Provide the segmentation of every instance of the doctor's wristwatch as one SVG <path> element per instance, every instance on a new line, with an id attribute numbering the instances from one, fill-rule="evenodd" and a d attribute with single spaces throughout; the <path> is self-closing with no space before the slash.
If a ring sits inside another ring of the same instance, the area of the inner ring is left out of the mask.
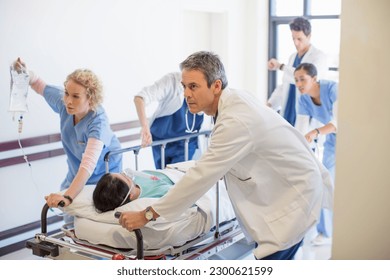
<path id="1" fill-rule="evenodd" d="M 155 220 L 154 215 L 152 211 L 151 210 L 151 206 L 148 206 L 145 210 L 145 218 L 149 221 L 156 221 L 156 218 Z"/>

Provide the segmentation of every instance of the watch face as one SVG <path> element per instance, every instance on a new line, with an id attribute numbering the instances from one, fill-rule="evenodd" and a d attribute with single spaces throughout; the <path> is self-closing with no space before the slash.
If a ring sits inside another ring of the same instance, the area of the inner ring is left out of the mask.
<path id="1" fill-rule="evenodd" d="M 149 209 L 145 214 L 145 216 L 149 221 L 153 219 L 153 214 Z"/>

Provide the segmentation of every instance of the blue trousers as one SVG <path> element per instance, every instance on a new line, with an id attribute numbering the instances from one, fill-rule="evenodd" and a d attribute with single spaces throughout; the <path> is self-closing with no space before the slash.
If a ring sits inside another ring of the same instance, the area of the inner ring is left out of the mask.
<path id="1" fill-rule="evenodd" d="M 333 218 L 333 212 L 327 209 L 323 208 L 321 210 L 320 220 L 318 224 L 317 225 L 317 232 L 324 235 L 326 237 L 330 237 L 332 236 L 333 228 L 332 224 Z"/>
<path id="2" fill-rule="evenodd" d="M 319 222 L 317 225 L 317 233 L 322 234 L 326 237 L 332 237 L 333 231 L 333 215 L 332 211 L 328 209 L 322 208 Z M 325 167 L 327 168 L 331 175 L 333 181 L 334 183 L 335 173 L 334 155 L 325 155 L 325 150 L 324 152 L 324 158 L 323 162 Z"/>
<path id="3" fill-rule="evenodd" d="M 294 257 L 300 246 L 302 245 L 303 239 L 301 241 L 289 248 L 281 251 L 276 252 L 272 254 L 257 260 L 292 260 Z M 258 245 L 256 243 L 256 249 Z"/>

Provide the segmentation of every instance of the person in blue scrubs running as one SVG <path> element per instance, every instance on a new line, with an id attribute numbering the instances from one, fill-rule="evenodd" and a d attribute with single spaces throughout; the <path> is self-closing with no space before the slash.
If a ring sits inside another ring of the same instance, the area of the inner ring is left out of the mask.
<path id="1" fill-rule="evenodd" d="M 134 101 L 141 126 L 142 147 L 150 145 L 154 141 L 169 139 L 193 133 L 199 132 L 203 123 L 204 117 L 203 113 L 193 114 L 188 110 L 188 106 L 183 93 L 183 87 L 181 83 L 181 72 L 175 72 L 166 74 L 152 85 L 145 87 L 134 97 Z M 164 159 L 165 165 L 184 161 L 184 140 L 166 144 L 165 150 L 165 157 Z M 191 160 L 199 147 L 198 142 L 198 136 L 190 139 L 189 144 L 188 159 Z M 161 150 L 160 146 L 153 146 L 153 155 L 156 169 L 161 169 L 166 166 L 161 166 Z M 149 122 L 146 116 L 145 107 L 154 101 L 158 101 L 158 106 Z"/>
<path id="2" fill-rule="evenodd" d="M 68 171 L 66 177 L 61 185 L 61 190 L 67 189 L 62 195 L 55 193 L 45 196 L 46 201 L 49 207 L 57 207 L 62 200 L 66 206 L 72 203 L 74 198 L 78 195 L 86 184 L 96 184 L 101 177 L 105 174 L 105 167 L 104 156 L 108 151 L 117 150 L 121 148 L 120 142 L 111 129 L 109 121 L 105 111 L 101 105 L 103 100 L 102 85 L 96 74 L 87 69 L 78 69 L 68 75 L 64 83 L 64 89 L 54 86 L 48 85 L 33 72 L 29 70 L 30 81 L 29 81 L 31 88 L 39 94 L 43 96 L 48 105 L 60 116 L 60 121 L 61 137 L 63 148 L 67 157 Z M 109 165 L 110 172 L 119 172 L 122 168 L 122 155 L 115 155 L 110 158 Z M 19 57 L 14 64 L 15 69 L 21 69 L 26 67 Z M 66 216 L 65 221 L 71 221 Z"/>
<path id="3" fill-rule="evenodd" d="M 298 106 L 298 114 L 296 128 L 304 134 L 307 141 L 311 143 L 317 139 L 319 135 L 326 135 L 326 139 L 324 143 L 322 162 L 331 174 L 333 181 L 335 176 L 335 155 L 336 141 L 337 119 L 337 109 L 338 85 L 336 82 L 328 80 L 321 80 L 317 81 L 317 69 L 312 63 L 302 63 L 296 67 L 294 75 L 296 85 L 302 95 L 300 96 Z M 326 209 L 322 209 L 321 214 L 320 221 L 317 226 L 318 236 L 312 240 L 312 245 L 322 245 L 331 243 L 332 229 L 332 213 Z M 314 118 L 324 125 L 309 131 L 309 122 Z"/>

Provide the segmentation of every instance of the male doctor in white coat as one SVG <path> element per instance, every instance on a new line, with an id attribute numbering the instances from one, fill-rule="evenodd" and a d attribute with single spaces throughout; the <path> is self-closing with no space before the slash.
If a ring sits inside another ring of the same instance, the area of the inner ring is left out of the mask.
<path id="1" fill-rule="evenodd" d="M 300 94 L 295 86 L 294 71 L 297 66 L 301 63 L 306 62 L 314 64 L 316 66 L 318 73 L 318 79 L 324 79 L 328 70 L 327 63 L 327 57 L 323 52 L 311 44 L 311 25 L 309 21 L 301 16 L 293 20 L 289 25 L 294 45 L 297 51 L 290 55 L 288 62 L 286 64 L 279 62 L 276 58 L 271 58 L 268 63 L 268 70 L 275 71 L 279 70 L 283 72 L 282 84 L 278 85 L 272 93 L 267 103 L 267 105 L 280 112 L 280 113 L 291 125 L 295 126 L 298 101 Z"/>
<path id="2" fill-rule="evenodd" d="M 277 113 L 246 92 L 227 88 L 227 80 L 224 67 L 218 56 L 209 52 L 198 52 L 191 55 L 180 64 L 185 97 L 192 113 L 204 112 L 208 115 L 213 116 L 215 121 L 209 148 L 197 162 L 186 174 L 167 194 L 145 210 L 137 212 L 122 212 L 119 221 L 122 226 L 130 231 L 142 227 L 147 223 L 161 216 L 168 219 L 177 217 L 212 187 L 221 177 L 226 176 L 227 191 L 242 229 L 248 240 L 255 241 L 257 246 L 253 253 L 257 259 L 293 259 L 306 233 L 318 220 L 323 202 L 332 203 L 332 185 L 329 174 L 319 161 L 315 157 L 303 136 Z"/>

